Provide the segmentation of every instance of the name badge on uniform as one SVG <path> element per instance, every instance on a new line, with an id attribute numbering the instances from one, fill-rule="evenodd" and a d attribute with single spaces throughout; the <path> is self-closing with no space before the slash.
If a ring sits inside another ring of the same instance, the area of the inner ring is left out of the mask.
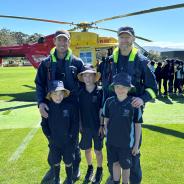
<path id="1" fill-rule="evenodd" d="M 63 110 L 63 117 L 69 117 L 69 111 L 67 110 Z"/>

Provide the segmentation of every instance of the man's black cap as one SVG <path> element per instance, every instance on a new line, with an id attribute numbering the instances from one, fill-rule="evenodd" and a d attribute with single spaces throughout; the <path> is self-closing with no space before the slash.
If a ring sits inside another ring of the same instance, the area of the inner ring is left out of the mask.
<path id="1" fill-rule="evenodd" d="M 118 36 L 123 33 L 127 33 L 132 36 L 135 36 L 135 33 L 132 27 L 127 27 L 129 26 L 125 27 L 121 27 L 119 28 L 117 33 L 118 35 Z"/>
<path id="2" fill-rule="evenodd" d="M 64 38 L 70 39 L 70 33 L 66 30 L 59 30 L 55 32 L 55 38 L 62 37 L 66 37 Z"/>

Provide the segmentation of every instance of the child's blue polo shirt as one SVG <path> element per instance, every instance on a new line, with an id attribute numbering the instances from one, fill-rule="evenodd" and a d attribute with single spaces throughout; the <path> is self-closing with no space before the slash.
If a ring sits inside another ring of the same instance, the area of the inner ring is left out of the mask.
<path id="1" fill-rule="evenodd" d="M 102 89 L 98 89 L 100 88 L 96 86 L 92 92 L 91 93 L 86 90 L 84 86 L 83 90 L 82 88 L 79 95 L 79 102 L 80 112 L 82 127 L 85 128 L 91 128 L 97 130 L 99 129 L 100 125 L 100 123 L 99 112 L 102 107 Z"/>
<path id="2" fill-rule="evenodd" d="M 131 106 L 131 97 L 127 97 L 124 101 L 120 102 L 116 96 L 115 96 L 108 98 L 105 103 L 103 109 L 103 116 L 107 118 L 109 118 L 109 122 L 107 126 L 107 144 L 112 145 L 117 147 L 126 148 L 128 149 L 133 147 L 134 141 L 134 124 L 137 123 L 142 123 L 142 114 L 141 109 L 137 109 Z"/>

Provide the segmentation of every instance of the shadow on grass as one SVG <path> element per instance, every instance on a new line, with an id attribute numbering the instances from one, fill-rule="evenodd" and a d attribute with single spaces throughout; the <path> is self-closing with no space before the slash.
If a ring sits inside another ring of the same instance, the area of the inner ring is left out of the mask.
<path id="1" fill-rule="evenodd" d="M 176 101 L 178 103 L 184 104 L 184 96 L 178 96 L 174 94 L 169 97 L 173 100 L 171 101 Z"/>
<path id="2" fill-rule="evenodd" d="M 178 96 L 175 94 L 171 94 L 173 95 L 165 96 L 157 96 L 157 98 L 158 100 L 163 102 L 167 104 L 173 104 L 174 101 L 178 103 L 184 104 L 184 96 Z"/>
<path id="3" fill-rule="evenodd" d="M 148 129 L 152 131 L 154 131 L 164 134 L 173 136 L 179 138 L 184 139 L 184 133 L 182 132 L 181 132 L 174 130 L 170 129 L 157 126 L 153 125 L 151 125 L 143 124 L 142 127 Z"/>
<path id="4" fill-rule="evenodd" d="M 12 100 L 5 100 L 10 102 L 13 101 L 18 101 L 31 102 L 35 102 L 36 100 L 36 90 L 34 86 L 26 85 L 22 85 L 25 87 L 29 88 L 29 91 L 27 92 L 18 93 L 14 93 L 0 94 L 0 99 L 6 99 L 6 97 L 10 97 L 8 98 Z M 30 91 L 30 90 L 34 90 L 35 91 Z"/>
<path id="5" fill-rule="evenodd" d="M 157 98 L 158 100 L 163 102 L 167 104 L 173 104 L 172 100 L 167 96 L 158 96 Z"/>
<path id="6" fill-rule="evenodd" d="M 17 109 L 24 108 L 32 106 L 34 106 L 38 103 L 33 103 L 31 104 L 22 105 L 11 107 L 6 108 L 2 108 L 1 107 L 0 112 L 4 111 L 11 112 L 11 110 Z M 5 114 L 7 113 L 5 112 L 4 112 Z"/>
<path id="7" fill-rule="evenodd" d="M 32 86 L 28 85 L 23 85 L 23 86 L 28 88 L 32 90 L 35 90 L 36 88 Z"/>
<path id="8" fill-rule="evenodd" d="M 10 102 L 13 101 L 18 101 L 31 102 L 35 102 L 36 100 L 36 93 L 35 91 L 31 91 L 31 92 L 16 93 L 6 94 L 0 94 L 0 99 L 3 99 L 8 96 L 9 98 L 10 96 L 11 100 L 6 100 Z"/>

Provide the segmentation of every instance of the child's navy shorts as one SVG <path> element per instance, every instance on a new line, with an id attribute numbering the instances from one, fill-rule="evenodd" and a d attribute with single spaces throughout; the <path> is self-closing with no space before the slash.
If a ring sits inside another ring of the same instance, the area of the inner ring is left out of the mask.
<path id="1" fill-rule="evenodd" d="M 132 163 L 132 156 L 131 149 L 127 149 L 113 146 L 112 145 L 108 145 L 107 147 L 108 151 L 108 157 L 110 158 L 107 158 L 113 162 L 113 163 L 115 162 L 119 162 L 121 167 L 124 169 L 129 169 L 131 167 Z"/>
<path id="2" fill-rule="evenodd" d="M 90 128 L 84 128 L 82 132 L 82 136 L 79 146 L 80 144 L 80 148 L 83 150 L 86 150 L 92 148 L 92 139 L 94 143 L 94 149 L 100 151 L 102 150 L 103 146 L 103 138 L 101 138 L 98 134 L 98 130 L 88 129 Z"/>
<path id="3" fill-rule="evenodd" d="M 71 145 L 65 145 L 61 147 L 58 147 L 52 144 L 49 145 L 50 151 L 50 155 L 51 163 L 52 165 L 57 164 L 61 162 L 62 159 L 63 161 L 66 165 L 67 165 L 71 164 L 73 160 L 73 154 Z"/>

